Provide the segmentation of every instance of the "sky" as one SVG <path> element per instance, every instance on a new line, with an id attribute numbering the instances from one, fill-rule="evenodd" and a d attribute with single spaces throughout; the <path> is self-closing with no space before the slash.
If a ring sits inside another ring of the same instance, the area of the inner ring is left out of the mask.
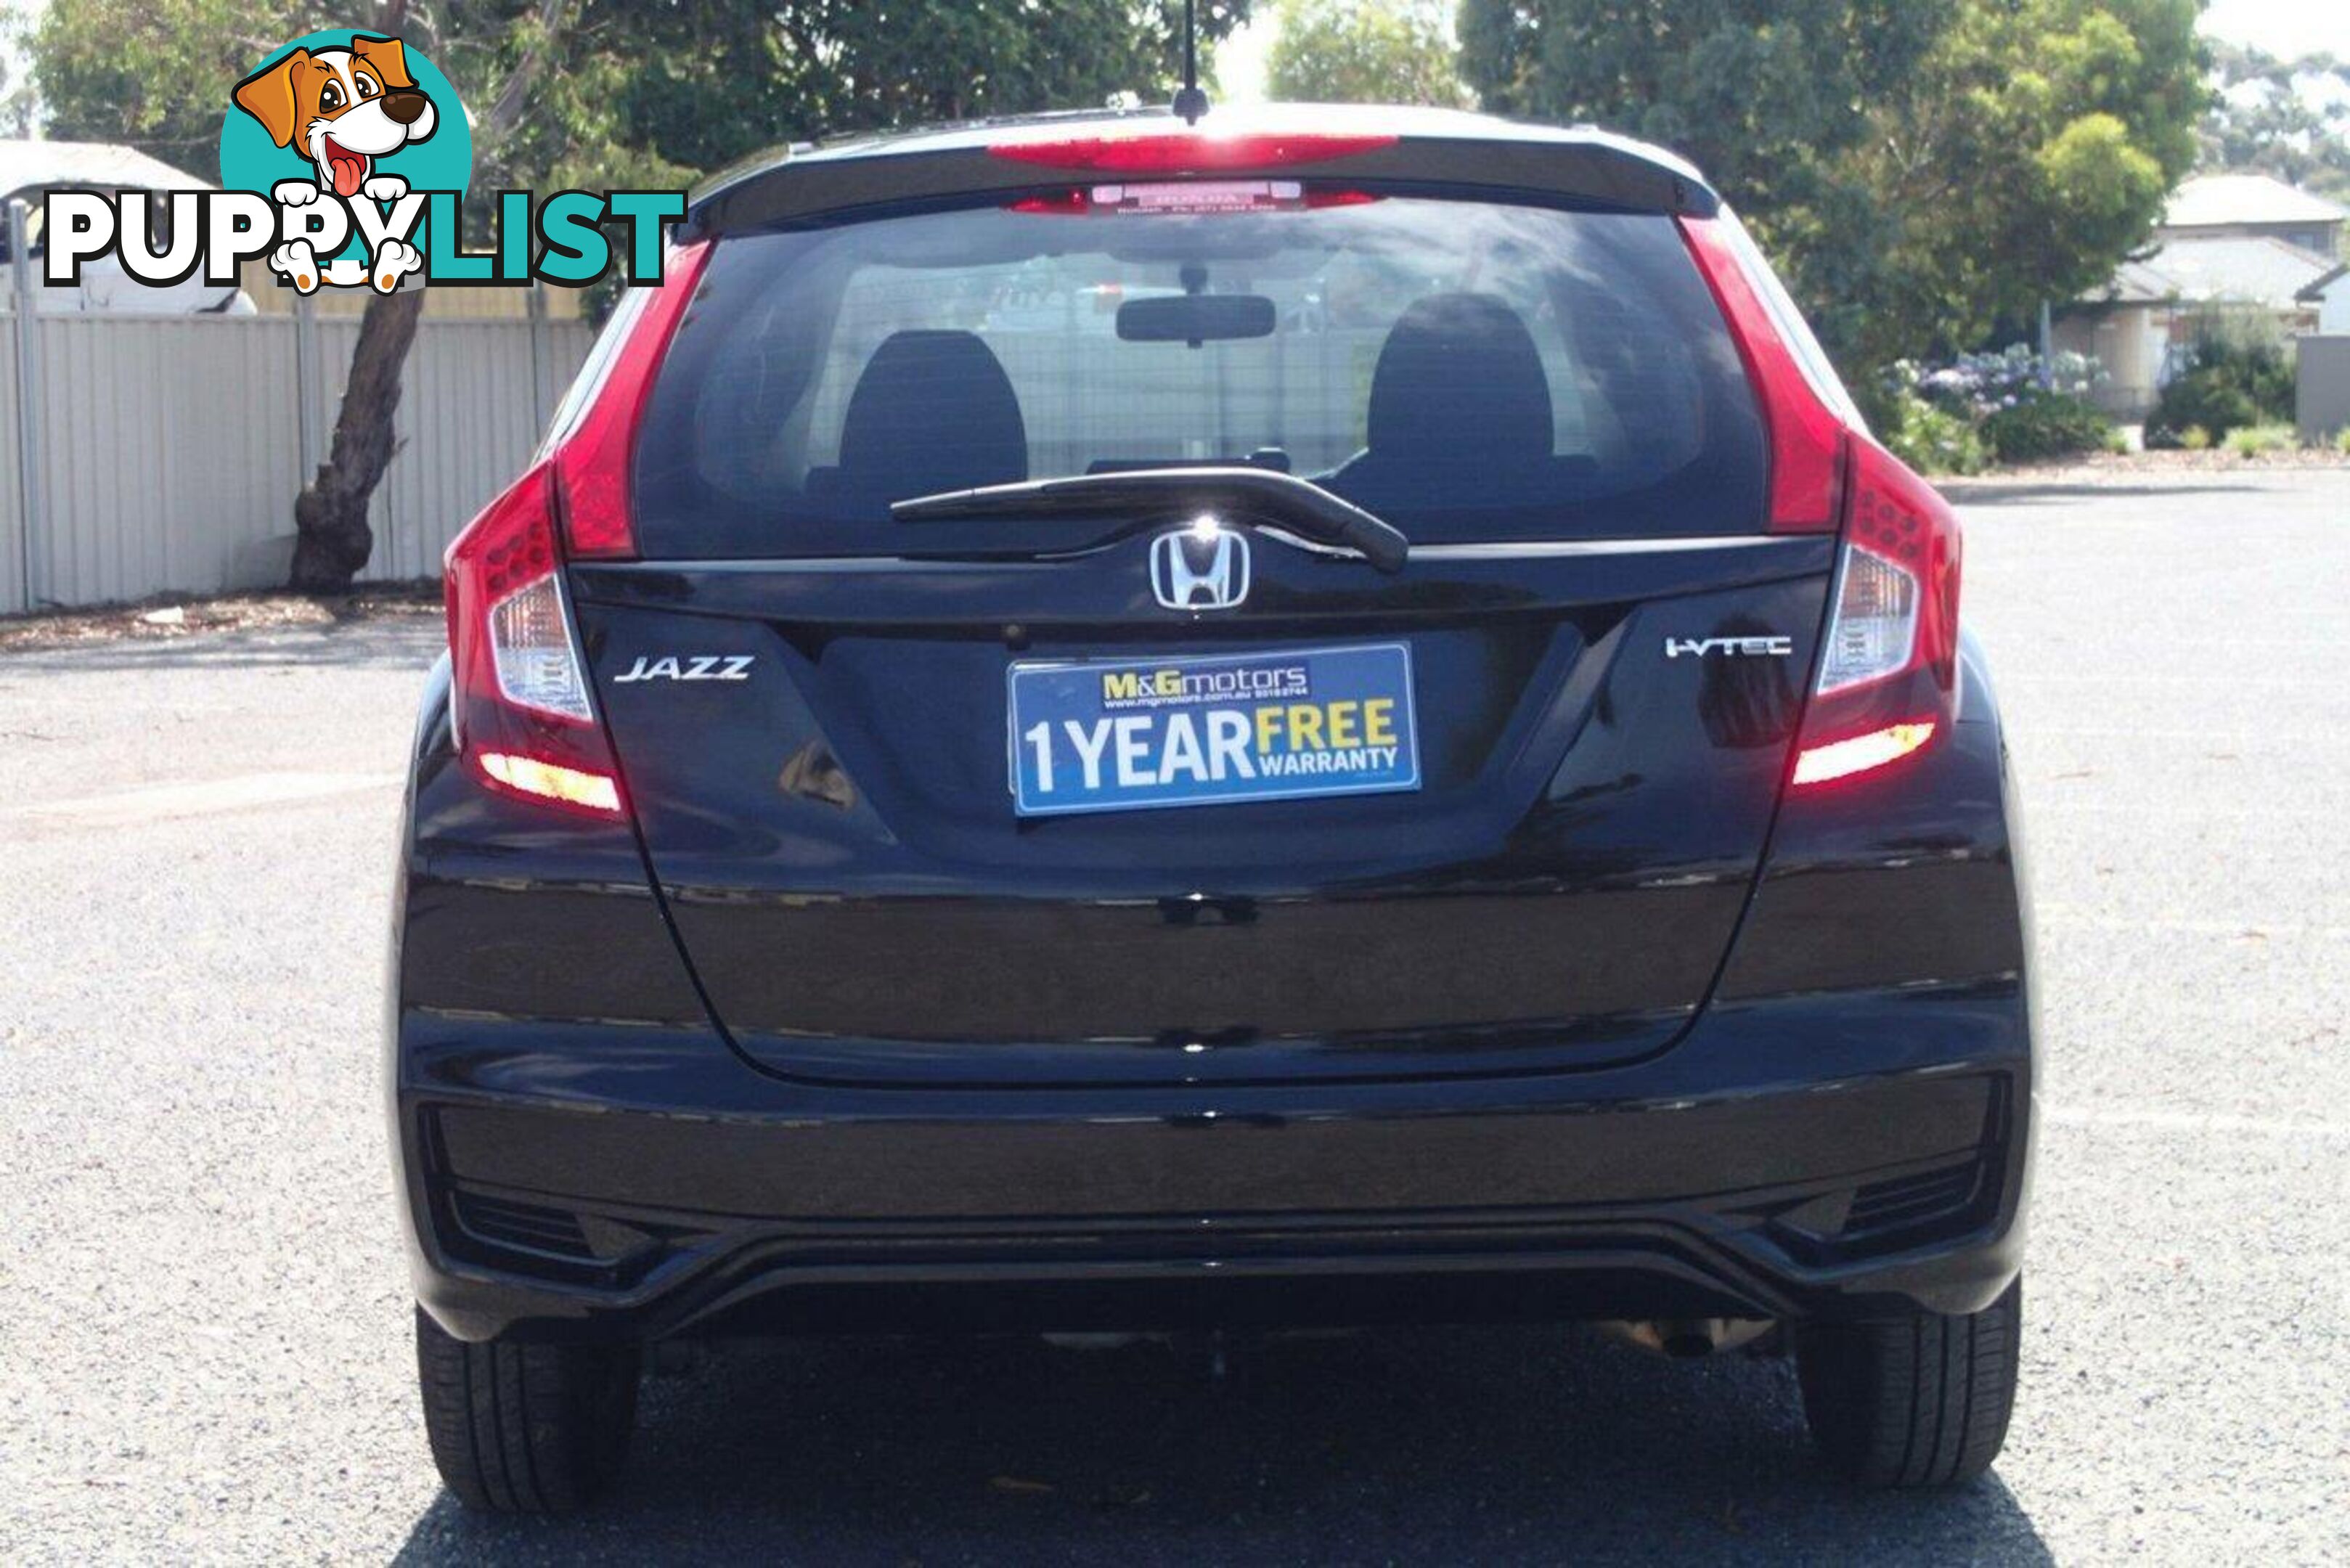
<path id="1" fill-rule="evenodd" d="M 2257 47 L 2285 59 L 2311 53 L 2326 53 L 2350 64 L 2350 0 L 2210 0 L 2199 25 L 2204 35 Z"/>
<path id="2" fill-rule="evenodd" d="M 1223 99 L 1233 103 L 1263 102 L 1268 49 L 1277 32 L 1278 0 L 1258 0 L 1254 20 L 1235 31 L 1218 45 L 1215 57 L 1215 71 Z"/>

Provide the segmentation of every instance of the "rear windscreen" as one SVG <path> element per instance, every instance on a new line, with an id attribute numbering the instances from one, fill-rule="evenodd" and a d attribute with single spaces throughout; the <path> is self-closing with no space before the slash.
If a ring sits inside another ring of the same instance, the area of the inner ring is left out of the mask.
<path id="1" fill-rule="evenodd" d="M 1234 181 L 1222 184 L 1115 186 L 723 238 L 659 377 L 639 436 L 635 504 L 640 550 L 650 559 L 894 552 L 919 545 L 920 525 L 891 521 L 891 501 L 983 485 L 1178 464 L 1256 464 L 1311 479 L 1428 543 L 1744 532 L 1762 525 L 1765 440 L 1734 346 L 1669 217 Z"/>

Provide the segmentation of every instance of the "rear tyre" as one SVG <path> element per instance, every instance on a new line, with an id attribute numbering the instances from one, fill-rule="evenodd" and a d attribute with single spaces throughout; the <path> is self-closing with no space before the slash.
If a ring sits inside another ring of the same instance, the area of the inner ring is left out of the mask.
<path id="1" fill-rule="evenodd" d="M 1828 1466 L 1859 1486 L 1880 1489 L 1939 1488 L 1970 1480 L 1989 1469 L 2003 1444 L 2017 1386 L 2021 1314 L 2021 1277 L 1995 1303 L 1976 1314 L 1952 1315 L 1924 1314 L 1888 1323 L 1803 1324 L 1796 1335 L 1796 1358 L 1805 1415 L 1816 1447 Z"/>
<path id="2" fill-rule="evenodd" d="M 580 1508 L 605 1490 L 619 1470 L 634 1420 L 639 1358 L 636 1348 L 494 1342 L 473 1345 L 450 1335 L 419 1308 L 416 1322 L 420 1385 L 428 1438 L 434 1461 L 447 1488 L 470 1508 L 507 1513 L 558 1514 Z"/>

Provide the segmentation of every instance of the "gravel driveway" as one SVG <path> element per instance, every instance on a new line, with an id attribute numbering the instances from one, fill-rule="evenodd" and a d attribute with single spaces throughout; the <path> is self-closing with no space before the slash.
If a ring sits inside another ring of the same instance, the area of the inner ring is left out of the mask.
<path id="1" fill-rule="evenodd" d="M 1967 615 L 1990 645 L 2026 793 L 2050 1073 L 2027 1314 L 2025 1388 L 2009 1452 L 1992 1480 L 1948 1498 L 1852 1499 L 1810 1469 L 1790 1373 L 1772 1362 L 1661 1363 L 1561 1331 L 1417 1332 L 1256 1342 L 1081 1350 L 1030 1343 L 853 1342 L 732 1351 L 650 1388 L 631 1480 L 608 1507 L 559 1526 L 477 1521 L 439 1493 L 415 1412 L 405 1295 L 378 1100 L 378 1014 L 398 768 L 434 624 L 410 620 L 0 656 L 0 1562 L 752 1558 L 823 1563 L 1627 1560 L 2342 1562 L 2350 1559 L 2350 472 L 1969 487 Z"/>

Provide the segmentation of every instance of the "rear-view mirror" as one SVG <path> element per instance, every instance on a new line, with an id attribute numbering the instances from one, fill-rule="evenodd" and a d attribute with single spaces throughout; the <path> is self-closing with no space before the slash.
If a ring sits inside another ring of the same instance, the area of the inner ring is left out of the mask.
<path id="1" fill-rule="evenodd" d="M 1251 338 L 1270 336 L 1275 328 L 1276 314 L 1274 300 L 1264 296 L 1202 294 L 1136 298 L 1122 303 L 1117 313 L 1117 334 L 1121 340 L 1142 342 L 1181 342 L 1196 345 L 1206 341 Z"/>

